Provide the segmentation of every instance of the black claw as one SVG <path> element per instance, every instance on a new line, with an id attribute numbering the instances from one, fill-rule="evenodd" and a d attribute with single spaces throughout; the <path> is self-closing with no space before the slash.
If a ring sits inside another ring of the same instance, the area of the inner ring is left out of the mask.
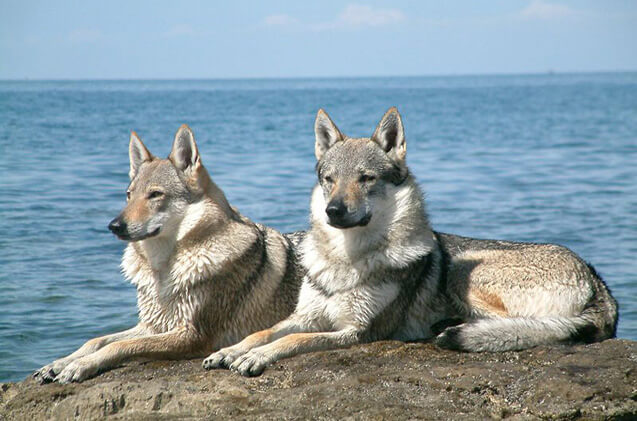
<path id="1" fill-rule="evenodd" d="M 49 370 L 43 373 L 41 373 L 41 377 L 40 384 L 44 384 L 53 382 L 56 378 L 56 373 L 52 370 L 54 369 L 49 369 Z"/>
<path id="2" fill-rule="evenodd" d="M 264 372 L 264 368 L 260 368 L 262 369 L 254 370 L 250 370 L 249 373 L 249 377 L 255 377 L 259 376 Z"/>
<path id="3" fill-rule="evenodd" d="M 217 369 L 226 369 L 230 367 L 228 366 L 230 365 L 226 364 L 223 360 L 216 364 L 205 364 L 204 362 L 204 368 L 208 370 Z"/>
<path id="4" fill-rule="evenodd" d="M 55 379 L 54 377 L 46 376 L 42 376 L 41 380 L 40 378 L 40 385 L 45 384 L 51 383 L 56 380 Z"/>

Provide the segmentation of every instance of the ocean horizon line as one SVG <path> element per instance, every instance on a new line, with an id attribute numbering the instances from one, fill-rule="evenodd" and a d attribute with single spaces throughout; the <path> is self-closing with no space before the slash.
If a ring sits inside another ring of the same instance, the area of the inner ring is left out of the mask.
<path id="1" fill-rule="evenodd" d="M 630 70 L 610 70 L 588 71 L 556 71 L 550 70 L 542 72 L 514 72 L 470 73 L 425 74 L 415 75 L 367 75 L 357 76 L 353 75 L 337 76 L 288 76 L 274 77 L 270 76 L 260 77 L 196 77 L 174 78 L 52 78 L 0 78 L 0 82 L 141 82 L 168 82 L 211 81 L 278 81 L 301 80 L 343 80 L 366 79 L 372 80 L 385 79 L 449 78 L 478 77 L 494 77 L 551 76 L 625 74 L 637 73 L 637 69 Z"/>

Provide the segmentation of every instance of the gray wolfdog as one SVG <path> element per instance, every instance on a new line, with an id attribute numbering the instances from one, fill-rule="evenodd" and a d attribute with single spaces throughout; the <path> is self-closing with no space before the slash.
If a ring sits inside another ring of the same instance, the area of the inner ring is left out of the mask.
<path id="1" fill-rule="evenodd" d="M 315 127 L 318 183 L 311 197 L 311 228 L 301 245 L 302 261 L 307 270 L 294 313 L 271 328 L 252 334 L 236 345 L 219 350 L 204 361 L 204 368 L 228 367 L 244 375 L 259 375 L 271 362 L 300 353 L 346 347 L 358 343 L 384 339 L 411 340 L 433 338 L 440 347 L 466 351 L 492 351 L 519 350 L 543 344 L 599 341 L 614 336 L 617 319 L 616 303 L 596 271 L 571 251 L 559 245 L 472 239 L 433 231 L 429 225 L 422 194 L 406 165 L 406 145 L 401 117 L 393 107 L 386 113 L 370 138 L 350 138 L 342 134 L 323 109 L 318 112 Z"/>
<path id="2" fill-rule="evenodd" d="M 272 325 L 288 316 L 294 310 L 304 271 L 294 251 L 303 234 L 295 233 L 284 236 L 276 231 L 250 221 L 229 205 L 224 194 L 211 179 L 203 165 L 191 130 L 185 125 L 178 130 L 168 159 L 158 159 L 151 154 L 133 131 L 130 142 L 130 184 L 127 191 L 127 206 L 108 226 L 119 238 L 128 242 L 122 261 L 123 273 L 137 288 L 139 323 L 132 329 L 90 340 L 75 352 L 44 367 L 33 375 L 43 382 L 56 381 L 63 383 L 82 380 L 130 359 L 176 359 L 202 357 L 219 348 L 235 343 L 248 334 Z"/>

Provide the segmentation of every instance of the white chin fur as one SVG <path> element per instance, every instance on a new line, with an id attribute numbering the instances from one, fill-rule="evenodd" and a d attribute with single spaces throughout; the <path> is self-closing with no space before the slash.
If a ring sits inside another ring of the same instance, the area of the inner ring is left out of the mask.
<path id="1" fill-rule="evenodd" d="M 321 185 L 316 185 L 312 193 L 311 208 L 312 229 L 302 245 L 303 262 L 310 272 L 323 272 L 336 262 L 346 263 L 360 275 L 383 266 L 404 267 L 416 259 L 429 253 L 433 246 L 433 238 L 424 216 L 421 222 L 423 226 L 410 236 L 397 238 L 393 238 L 392 233 L 394 229 L 404 232 L 404 228 L 396 225 L 423 215 L 420 191 L 409 183 L 399 186 L 387 185 L 386 198 L 374 200 L 372 212 L 373 216 L 367 226 L 344 229 L 335 228 L 328 224 L 325 210 L 326 204 Z M 320 239 L 314 237 L 311 231 L 316 229 L 325 233 L 330 247 L 326 248 L 319 245 Z"/>
<path id="2" fill-rule="evenodd" d="M 311 199 L 311 219 L 321 224 L 332 229 L 336 230 L 336 228 L 331 227 L 328 223 L 328 219 L 325 210 L 327 205 L 326 204 L 322 188 L 318 183 L 314 188 L 312 192 Z"/>
<path id="3" fill-rule="evenodd" d="M 348 233 L 362 233 L 368 228 L 371 223 L 365 226 L 357 226 L 344 229 L 335 227 L 329 224 L 329 220 L 325 211 L 327 206 L 322 188 L 318 183 L 313 190 L 311 198 L 311 218 L 313 222 L 319 223 L 324 230 L 334 236 L 343 235 L 348 235 Z M 371 220 L 375 220 L 373 216 Z"/>

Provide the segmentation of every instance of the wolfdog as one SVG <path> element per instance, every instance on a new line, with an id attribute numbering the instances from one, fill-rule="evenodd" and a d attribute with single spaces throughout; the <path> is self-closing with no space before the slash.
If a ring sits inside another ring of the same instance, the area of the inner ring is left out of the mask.
<path id="1" fill-rule="evenodd" d="M 181 359 L 205 356 L 214 350 L 235 343 L 248 334 L 267 327 L 285 318 L 294 310 L 303 274 L 294 249 L 304 234 L 294 233 L 285 236 L 270 228 L 251 222 L 230 205 L 221 189 L 213 182 L 202 163 L 192 131 L 184 124 L 177 133 L 168 159 L 160 159 L 153 156 L 133 131 L 130 140 L 130 183 L 127 190 L 127 204 L 120 214 L 110 222 L 109 229 L 121 239 L 128 242 L 121 262 L 124 275 L 137 287 L 139 323 L 132 329 L 90 340 L 75 352 L 44 367 L 33 375 L 43 382 L 57 381 L 64 383 L 83 380 L 130 359 Z"/>
<path id="2" fill-rule="evenodd" d="M 435 343 L 444 348 L 467 351 L 492 351 L 519 350 L 543 344 L 599 341 L 614 336 L 617 322 L 617 306 L 609 291 L 594 269 L 571 251 L 559 245 L 472 239 L 433 231 L 428 221 L 422 193 L 406 165 L 406 144 L 402 120 L 397 110 L 392 107 L 384 116 L 370 138 L 350 138 L 342 134 L 326 113 L 320 109 L 315 124 L 317 169 L 318 181 L 311 198 L 311 228 L 301 245 L 302 261 L 307 270 L 295 312 L 272 328 L 252 334 L 236 345 L 219 350 L 204 361 L 205 368 L 228 367 L 244 375 L 259 375 L 268 364 L 279 359 L 306 352 L 345 347 L 358 343 L 386 339 L 409 340 L 435 338 Z"/>

